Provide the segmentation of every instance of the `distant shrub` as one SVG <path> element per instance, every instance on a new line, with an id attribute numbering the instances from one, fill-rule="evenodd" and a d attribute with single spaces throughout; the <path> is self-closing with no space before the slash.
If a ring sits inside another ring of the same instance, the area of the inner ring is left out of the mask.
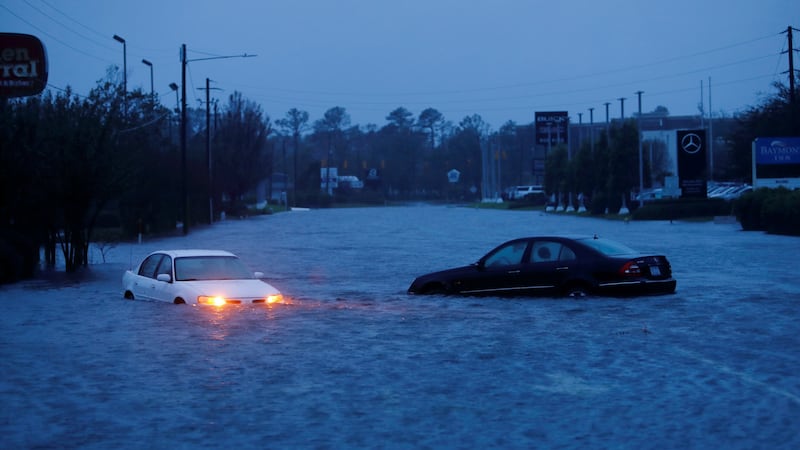
<path id="1" fill-rule="evenodd" d="M 745 194 L 734 202 L 735 214 L 743 229 L 749 231 L 759 230 L 775 234 L 800 235 L 800 190 L 792 191 L 782 187 L 776 189 L 762 188 Z"/>
<path id="2" fill-rule="evenodd" d="M 320 190 L 314 190 L 312 191 L 303 191 L 297 193 L 297 205 L 303 207 L 314 207 L 323 208 L 331 206 L 333 199 L 326 193 Z"/>
<path id="3" fill-rule="evenodd" d="M 732 206 L 729 201 L 717 198 L 712 198 L 708 199 L 665 199 L 648 202 L 642 207 L 635 210 L 632 215 L 633 220 L 664 220 L 681 219 L 697 217 L 704 217 L 726 215 L 730 215 Z"/>
<path id="4" fill-rule="evenodd" d="M 761 230 L 765 230 L 766 228 L 762 221 L 762 217 L 761 213 L 763 205 L 767 198 L 774 194 L 771 189 L 761 188 L 744 194 L 739 198 L 734 201 L 734 212 L 743 229 L 747 231 Z"/>
<path id="5" fill-rule="evenodd" d="M 784 188 L 779 188 L 770 193 L 765 193 L 760 210 L 760 219 L 763 230 L 769 233 L 777 234 L 800 235 L 800 190 L 790 191 Z"/>
<path id="6" fill-rule="evenodd" d="M 39 250 L 34 239 L 32 239 L 26 233 L 10 228 L 0 228 L 0 284 L 18 281 L 18 280 L 32 277 L 39 261 Z"/>

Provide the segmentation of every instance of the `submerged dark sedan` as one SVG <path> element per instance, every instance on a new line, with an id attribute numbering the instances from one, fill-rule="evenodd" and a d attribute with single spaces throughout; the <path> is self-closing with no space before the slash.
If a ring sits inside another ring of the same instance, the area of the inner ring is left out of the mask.
<path id="1" fill-rule="evenodd" d="M 666 256 L 644 254 L 615 241 L 591 236 L 572 238 L 551 236 L 514 239 L 498 246 L 475 263 L 467 266 L 426 274 L 415 279 L 407 291 L 412 294 L 509 295 L 513 296 L 538 295 L 582 297 L 588 295 L 622 295 L 663 294 L 673 293 L 676 288 L 676 280 L 672 278 L 671 266 Z"/>

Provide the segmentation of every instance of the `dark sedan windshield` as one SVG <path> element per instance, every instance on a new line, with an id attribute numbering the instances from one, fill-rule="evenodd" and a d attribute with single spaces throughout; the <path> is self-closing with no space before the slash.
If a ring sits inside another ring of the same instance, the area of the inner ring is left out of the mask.
<path id="1" fill-rule="evenodd" d="M 607 256 L 637 254 L 637 251 L 625 245 L 618 242 L 606 239 L 596 238 L 577 239 L 578 242 L 594 249 Z"/>
<path id="2" fill-rule="evenodd" d="M 238 258 L 226 256 L 199 256 L 195 257 L 184 257 L 175 259 L 175 280 L 180 281 L 205 280 L 251 279 L 255 277 Z"/>

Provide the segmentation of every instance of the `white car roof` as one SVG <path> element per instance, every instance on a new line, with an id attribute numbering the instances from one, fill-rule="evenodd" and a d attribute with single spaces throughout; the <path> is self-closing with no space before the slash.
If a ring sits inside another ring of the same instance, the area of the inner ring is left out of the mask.
<path id="1" fill-rule="evenodd" d="M 209 256 L 230 256 L 237 257 L 234 254 L 227 251 L 221 250 L 195 249 L 174 249 L 170 250 L 160 250 L 152 253 L 163 253 L 168 255 L 173 258 L 186 257 Z"/>

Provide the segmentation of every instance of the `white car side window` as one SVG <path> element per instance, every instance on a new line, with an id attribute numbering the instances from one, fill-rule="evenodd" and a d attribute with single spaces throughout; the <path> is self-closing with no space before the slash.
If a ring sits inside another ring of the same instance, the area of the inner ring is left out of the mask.
<path id="1" fill-rule="evenodd" d="M 142 262 L 139 270 L 138 275 L 150 278 L 156 278 L 156 273 L 155 273 L 159 263 L 163 257 L 162 253 L 149 256 L 146 260 Z"/>
<path id="2" fill-rule="evenodd" d="M 161 261 L 158 268 L 157 275 L 166 274 L 172 277 L 172 258 L 166 255 Z"/>

